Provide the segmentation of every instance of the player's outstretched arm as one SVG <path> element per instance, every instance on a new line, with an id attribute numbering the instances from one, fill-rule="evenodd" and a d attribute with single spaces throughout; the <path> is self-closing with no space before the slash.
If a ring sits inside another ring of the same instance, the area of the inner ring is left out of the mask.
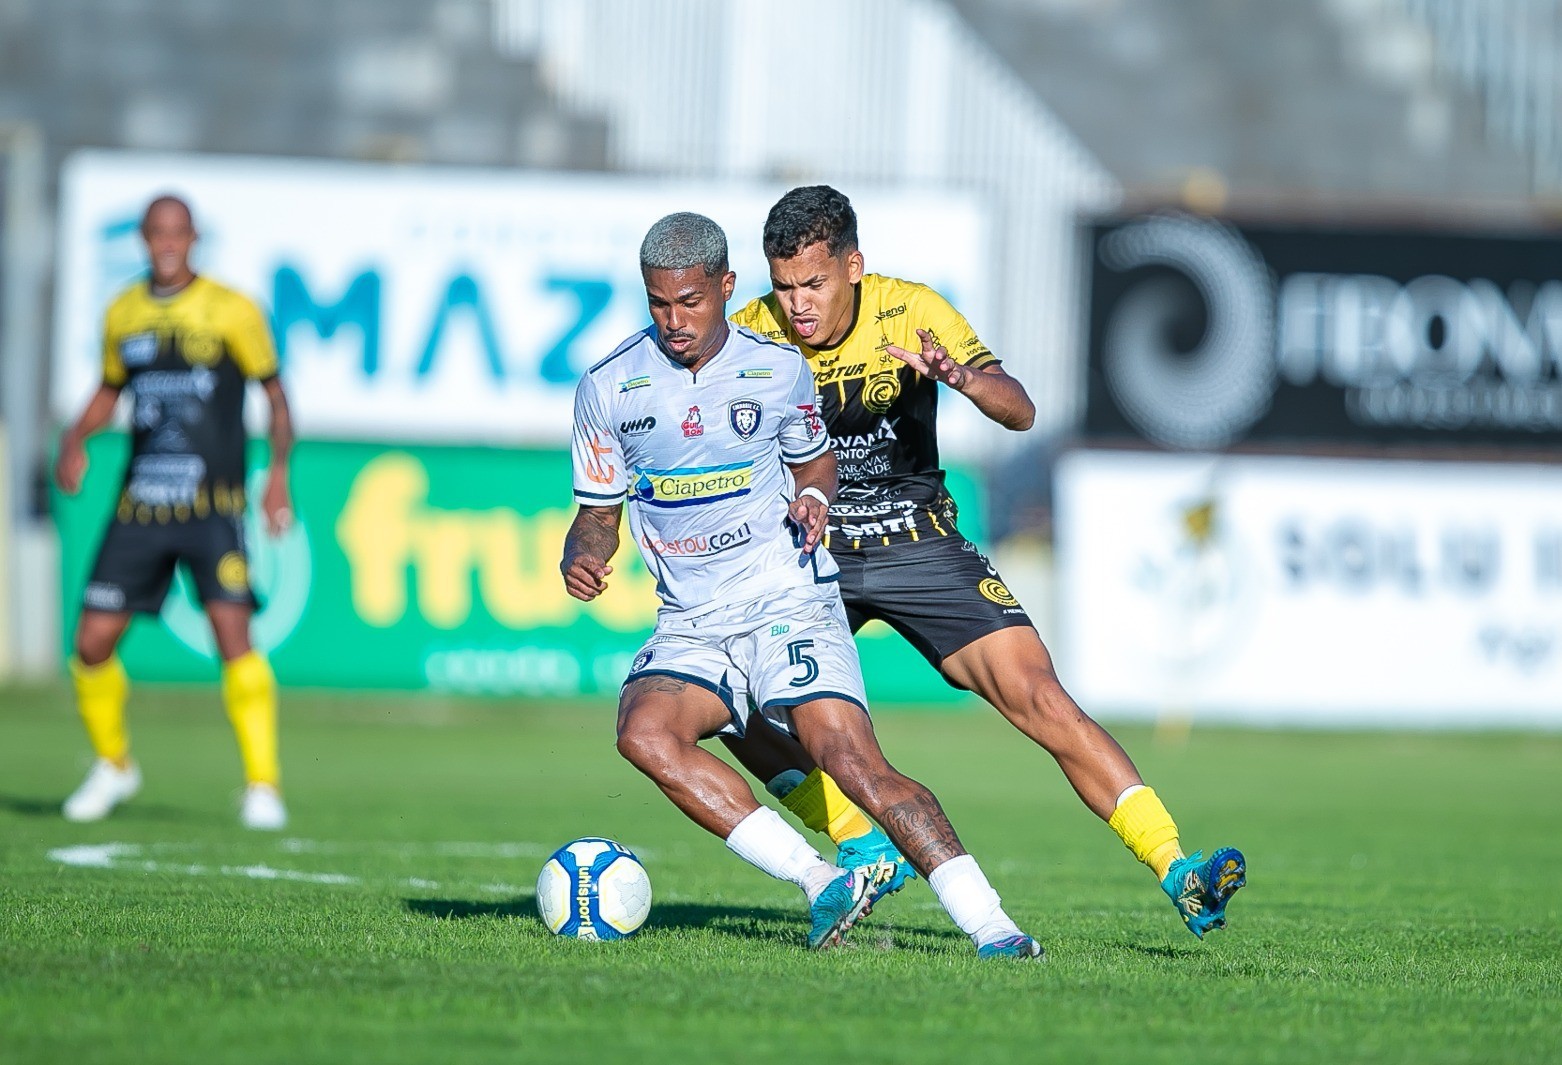
<path id="1" fill-rule="evenodd" d="M 289 405 L 279 377 L 273 376 L 262 384 L 270 406 L 270 459 L 269 474 L 262 501 L 262 508 L 271 535 L 279 536 L 291 526 L 293 517 L 290 489 L 290 458 L 294 437 Z"/>
<path id="2" fill-rule="evenodd" d="M 583 601 L 591 601 L 607 588 L 606 577 L 613 571 L 608 562 L 616 552 L 620 541 L 619 527 L 623 508 L 621 503 L 605 507 L 581 506 L 566 536 L 560 568 L 566 589 L 572 596 Z"/>
<path id="3" fill-rule="evenodd" d="M 917 329 L 922 345 L 916 353 L 891 344 L 885 350 L 925 376 L 947 385 L 969 398 L 984 415 L 1006 428 L 1017 431 L 1027 430 L 1034 422 L 1035 408 L 1023 385 L 994 364 L 979 370 L 957 363 L 927 330 Z"/>
<path id="4" fill-rule="evenodd" d="M 78 418 L 63 434 L 54 471 L 56 483 L 67 494 L 74 495 L 79 489 L 87 467 L 87 460 L 84 445 L 85 440 L 106 425 L 112 417 L 121 391 L 119 387 L 105 383 L 95 392 Z"/>
<path id="5" fill-rule="evenodd" d="M 838 487 L 838 464 L 833 450 L 826 449 L 822 454 L 801 464 L 787 464 L 793 475 L 797 493 L 789 508 L 789 516 L 802 532 L 802 541 L 799 545 L 804 555 L 810 554 L 821 540 L 827 527 L 829 504 L 834 498 Z"/>

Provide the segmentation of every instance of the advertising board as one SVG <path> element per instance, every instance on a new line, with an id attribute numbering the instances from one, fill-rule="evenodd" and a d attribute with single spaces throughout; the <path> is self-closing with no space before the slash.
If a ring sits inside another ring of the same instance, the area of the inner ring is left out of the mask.
<path id="1" fill-rule="evenodd" d="M 1173 712 L 1259 723 L 1438 725 L 1562 725 L 1562 467 L 1534 465 L 1489 465 L 1082 451 L 1064 456 L 1058 467 L 1056 506 L 1061 611 L 1060 674 L 1086 707 L 1138 714 Z"/>

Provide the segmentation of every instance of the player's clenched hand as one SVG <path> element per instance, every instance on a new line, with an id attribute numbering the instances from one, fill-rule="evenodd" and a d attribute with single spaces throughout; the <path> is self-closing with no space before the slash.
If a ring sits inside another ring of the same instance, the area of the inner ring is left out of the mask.
<path id="1" fill-rule="evenodd" d="M 602 593 L 608 587 L 605 578 L 614 571 L 610 565 L 582 554 L 567 560 L 560 566 L 566 589 L 572 596 L 583 601 L 590 601 Z"/>
<path id="2" fill-rule="evenodd" d="M 971 378 L 973 371 L 952 359 L 944 348 L 936 343 L 931 333 L 919 328 L 917 332 L 921 342 L 920 351 L 914 352 L 892 345 L 887 346 L 886 351 L 907 364 L 921 374 L 961 391 Z"/>
<path id="3" fill-rule="evenodd" d="M 794 526 L 794 542 L 801 549 L 804 556 L 811 554 L 824 535 L 828 519 L 828 506 L 811 495 L 801 495 L 789 505 L 788 514 Z"/>
<path id="4" fill-rule="evenodd" d="M 262 509 L 270 536 L 279 537 L 288 531 L 294 521 L 289 487 L 285 479 L 274 474 L 268 480 L 262 498 Z"/>
<path id="5" fill-rule="evenodd" d="M 68 438 L 63 440 L 55 465 L 54 474 L 57 485 L 68 495 L 75 495 L 79 489 L 87 467 L 87 459 L 84 447 L 80 441 Z"/>

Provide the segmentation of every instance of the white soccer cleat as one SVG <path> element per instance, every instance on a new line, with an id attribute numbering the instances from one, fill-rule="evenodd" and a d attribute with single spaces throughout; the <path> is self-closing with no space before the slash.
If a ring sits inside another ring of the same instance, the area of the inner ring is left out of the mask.
<path id="1" fill-rule="evenodd" d="M 241 809 L 241 822 L 245 828 L 263 831 L 279 831 L 287 825 L 287 813 L 286 808 L 276 788 L 267 784 L 252 784 L 247 787 Z"/>
<path id="2" fill-rule="evenodd" d="M 122 769 L 103 759 L 98 759 L 81 785 L 63 804 L 62 813 L 67 820 L 79 823 L 94 822 L 104 819 L 115 807 L 133 797 L 140 789 L 142 781 L 138 767 L 133 763 Z"/>

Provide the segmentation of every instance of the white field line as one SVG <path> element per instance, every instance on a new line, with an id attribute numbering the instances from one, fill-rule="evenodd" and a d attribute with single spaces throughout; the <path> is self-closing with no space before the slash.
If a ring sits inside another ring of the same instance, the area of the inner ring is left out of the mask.
<path id="1" fill-rule="evenodd" d="M 149 847 L 139 844 L 113 842 L 104 844 L 85 844 L 53 849 L 47 852 L 48 859 L 69 867 L 103 869 L 188 876 L 219 876 L 272 881 L 285 881 L 331 885 L 351 885 L 365 883 L 362 877 L 345 873 L 308 871 L 279 868 L 262 863 L 239 865 L 189 863 L 143 858 Z M 418 890 L 433 891 L 445 889 L 439 882 L 415 877 L 390 880 L 394 884 Z M 504 883 L 485 883 L 477 889 L 487 893 L 515 895 L 524 891 L 520 886 Z M 190 848 L 194 845 L 180 844 L 153 844 L 150 849 Z"/>

